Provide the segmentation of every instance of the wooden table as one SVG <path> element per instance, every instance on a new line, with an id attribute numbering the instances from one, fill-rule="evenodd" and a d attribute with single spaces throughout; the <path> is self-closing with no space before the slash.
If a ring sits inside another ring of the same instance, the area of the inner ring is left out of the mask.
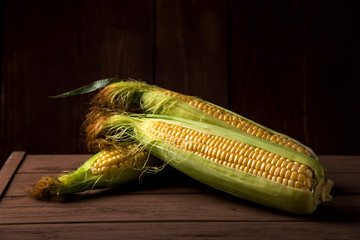
<path id="1" fill-rule="evenodd" d="M 36 180 L 45 175 L 57 176 L 61 171 L 78 168 L 90 155 L 29 155 L 23 152 L 13 152 L 0 172 L 0 239 L 150 239 L 311 239 L 360 239 L 360 156 L 320 156 L 321 161 L 328 170 L 328 177 L 336 182 L 332 192 L 334 201 L 320 206 L 316 212 L 308 216 L 297 216 L 262 207 L 211 189 L 170 168 L 155 175 L 145 177 L 142 183 L 131 183 L 115 189 L 101 190 L 66 198 L 46 202 L 27 198 L 26 192 Z"/>

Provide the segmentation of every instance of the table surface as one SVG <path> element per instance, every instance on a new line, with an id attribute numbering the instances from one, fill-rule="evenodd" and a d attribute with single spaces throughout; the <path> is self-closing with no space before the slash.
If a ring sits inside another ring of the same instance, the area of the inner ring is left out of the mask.
<path id="1" fill-rule="evenodd" d="M 145 177 L 141 182 L 130 183 L 118 188 L 92 191 L 63 199 L 48 201 L 41 201 L 27 198 L 27 190 L 44 175 L 57 176 L 63 171 L 75 169 L 91 156 L 89 155 L 33 155 L 22 152 L 13 152 L 1 170 L 0 175 L 0 239 L 280 239 L 305 239 L 310 237 L 314 239 L 360 239 L 360 156 L 320 156 L 320 160 L 328 171 L 328 177 L 336 183 L 332 191 L 333 201 L 320 206 L 313 214 L 305 216 L 294 215 L 263 207 L 212 189 L 180 173 L 169 167 L 158 174 Z"/>

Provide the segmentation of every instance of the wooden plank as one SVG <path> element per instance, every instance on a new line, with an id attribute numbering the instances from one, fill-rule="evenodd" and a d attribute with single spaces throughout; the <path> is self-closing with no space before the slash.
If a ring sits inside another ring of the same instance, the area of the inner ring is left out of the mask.
<path id="1" fill-rule="evenodd" d="M 302 30 L 303 12 L 302 1 L 294 0 L 290 1 L 230 1 L 230 30 L 229 65 L 230 85 L 229 85 L 231 109 L 236 112 L 259 123 L 290 136 L 303 142 L 306 134 L 303 123 L 304 113 L 302 108 L 304 97 L 302 75 L 302 64 L 303 34 Z"/>
<path id="2" fill-rule="evenodd" d="M 315 151 L 321 154 L 352 154 L 359 155 L 360 151 L 357 138 L 360 134 L 360 129 L 352 126 L 356 126 L 360 120 L 360 102 L 358 98 L 360 86 L 360 73 L 359 69 L 360 61 L 360 49 L 359 44 L 360 38 L 358 32 L 358 23 L 360 19 L 358 12 L 358 1 L 345 2 L 333 0 L 331 1 L 318 1 L 304 0 L 304 19 L 305 41 L 304 50 L 305 54 L 304 59 L 304 76 L 306 87 L 306 93 L 307 99 L 306 103 L 308 127 L 311 136 L 308 140 L 309 145 L 313 147 Z"/>
<path id="3" fill-rule="evenodd" d="M 360 195 L 340 195 L 334 198 L 332 202 L 323 204 L 313 214 L 305 216 L 294 215 L 257 205 L 219 192 L 218 194 L 123 194 L 117 194 L 85 195 L 60 201 L 39 201 L 22 197 L 4 197 L 0 203 L 0 224 L 14 224 L 55 222 L 59 223 L 74 222 L 129 221 L 319 221 L 330 222 L 334 221 L 349 222 L 360 220 Z"/>
<path id="4" fill-rule="evenodd" d="M 148 82 L 152 83 L 153 79 L 153 4 L 151 0 L 135 0 L 131 1 L 121 0 L 109 0 L 105 1 L 80 1 L 78 18 L 79 26 L 78 32 L 79 38 L 79 67 L 78 71 L 79 77 L 78 87 L 85 85 L 100 79 L 112 77 L 141 79 Z M 78 97 L 75 107 L 79 113 L 74 120 L 78 126 L 82 125 L 84 118 L 89 106 L 89 102 L 95 93 L 85 95 L 87 97 Z M 82 141 L 78 144 L 81 149 L 87 149 L 84 135 Z M 79 129 L 75 132 L 80 133 Z"/>
<path id="5" fill-rule="evenodd" d="M 321 162 L 330 174 L 332 172 L 337 173 L 359 173 L 360 171 L 360 156 L 358 155 L 319 155 L 320 162 Z"/>
<path id="6" fill-rule="evenodd" d="M 161 0 L 156 1 L 155 50 L 155 77 L 155 83 L 160 86 L 172 90 L 191 95 L 195 95 L 227 108 L 227 94 L 228 90 L 227 77 L 227 32 L 228 28 L 227 21 L 227 1 L 211 0 L 212 1 L 202 0 L 198 1 L 182 0 Z"/>
<path id="7" fill-rule="evenodd" d="M 82 164 L 93 155 L 85 154 L 81 154 L 77 155 L 73 154 L 55 155 L 41 154 L 29 154 L 21 167 L 19 168 L 18 173 L 49 173 L 60 174 L 62 171 L 73 170 L 77 168 L 82 165 Z"/>
<path id="8" fill-rule="evenodd" d="M 335 222 L 330 225 L 319 222 L 308 223 L 306 222 L 260 222 L 191 222 L 120 222 L 94 223 L 84 224 L 80 223 L 68 224 L 36 224 L 12 225 L 6 226 L 0 225 L 0 233 L 3 238 L 10 240 L 21 239 L 25 240 L 38 239 L 66 239 L 70 240 L 87 239 L 118 239 L 118 238 L 135 240 L 152 239 L 246 239 L 250 240 L 261 239 L 306 239 L 310 236 L 315 239 L 358 239 L 360 236 L 358 223 L 349 223 Z"/>
<path id="9" fill-rule="evenodd" d="M 24 193 L 39 179 L 44 175 L 57 176 L 63 172 L 63 171 L 74 170 L 89 158 L 92 156 L 90 155 L 27 155 L 26 162 L 25 160 L 19 169 L 12 183 L 12 187 L 8 191 L 8 196 L 24 196 Z M 354 179 L 360 179 L 360 162 L 358 156 L 331 156 L 321 155 L 320 160 L 324 165 L 328 172 L 327 177 L 336 183 L 332 191 L 336 194 L 359 193 L 360 191 L 360 181 L 354 181 Z M 164 187 L 164 180 L 167 187 L 176 186 L 180 185 L 184 187 L 188 184 L 188 186 L 195 185 L 200 188 L 199 191 L 205 191 L 205 186 L 169 167 L 168 167 L 163 171 L 153 176 L 152 175 L 145 179 L 142 184 L 142 190 L 143 190 L 151 186 L 158 188 Z"/>
<path id="10" fill-rule="evenodd" d="M 197 193 L 209 193 L 209 187 L 202 184 L 178 172 L 173 169 L 167 168 L 167 171 L 163 171 L 155 175 L 151 174 L 142 176 L 141 180 L 136 178 L 130 183 L 121 185 L 116 188 L 106 190 L 101 193 L 101 190 L 96 190 L 89 192 L 84 193 L 86 194 L 97 194 L 99 197 L 111 194 L 117 195 L 118 194 L 180 194 L 184 193 L 188 194 Z M 48 173 L 27 173 L 23 174 L 19 173 L 14 177 L 9 188 L 6 193 L 6 197 L 25 197 L 35 182 L 45 175 L 55 177 L 60 174 L 54 173 L 46 174 Z"/>
<path id="11" fill-rule="evenodd" d="M 119 186 L 120 189 L 127 193 L 131 192 L 131 193 L 135 192 L 143 194 L 149 193 L 181 193 L 208 192 L 208 187 L 170 168 L 166 168 L 163 172 L 153 175 L 148 175 L 142 179 L 140 184 L 139 179 L 134 179 L 134 184 L 127 186 L 128 185 Z M 332 195 L 345 194 L 360 194 L 360 181 L 356 181 L 356 179 L 360 179 L 360 173 L 336 173 L 328 172 L 328 178 L 332 180 L 335 184 L 332 190 Z M 61 174 L 60 172 L 56 173 L 20 173 L 16 174 L 11 182 L 11 187 L 6 191 L 6 196 L 25 196 L 27 191 L 31 188 L 36 181 L 45 175 L 55 177 Z"/>
<path id="12" fill-rule="evenodd" d="M 66 155 L 28 154 L 27 159 L 18 170 L 18 173 L 27 173 L 31 172 L 35 173 L 37 172 L 60 173 L 58 172 L 74 169 L 80 166 L 84 162 L 92 156 L 91 154 Z M 344 155 L 342 156 L 320 155 L 320 161 L 329 172 L 340 173 L 360 173 L 360 156 L 348 156 Z"/>
<path id="13" fill-rule="evenodd" d="M 80 73 L 83 82 L 91 82 L 98 79 L 117 76 L 121 78 L 126 78 L 131 77 L 153 83 L 153 39 L 153 1 L 145 0 L 135 0 L 131 1 L 121 0 L 110 0 L 108 1 L 81 1 L 80 26 L 80 60 L 81 58 Z"/>
<path id="14" fill-rule="evenodd" d="M 0 174 L 0 200 L 5 195 L 5 191 L 12 179 L 16 172 L 16 171 L 21 164 L 24 158 L 25 154 L 25 152 L 16 151 L 11 154 L 1 169 Z"/>
<path id="15" fill-rule="evenodd" d="M 157 211 L 165 211 L 158 217 L 171 220 L 175 216 L 183 221 L 187 219 L 218 218 L 226 220 L 236 221 L 231 216 L 235 215 L 237 220 L 246 221 L 268 221 L 280 218 L 281 222 L 284 218 L 293 221 L 300 218 L 280 213 L 227 195 L 208 188 L 173 170 L 168 176 L 166 172 L 161 172 L 159 179 L 151 177 L 149 181 L 140 186 L 129 185 L 124 188 L 113 189 L 80 196 L 78 200 L 71 198 L 60 201 L 41 202 L 26 198 L 25 193 L 28 187 L 51 168 L 53 177 L 59 174 L 58 170 L 88 158 L 88 155 L 31 155 L 24 161 L 23 166 L 30 158 L 28 167 L 21 168 L 25 171 L 15 176 L 10 187 L 0 205 L 0 216 L 7 216 L 4 218 L 0 218 L 3 223 L 15 223 L 19 218 L 17 209 L 22 209 L 21 217 L 23 222 L 37 222 L 44 218 L 48 218 L 53 221 L 57 221 L 57 216 L 63 222 L 71 221 L 70 218 L 79 221 L 84 221 L 82 216 L 88 216 L 88 209 L 99 209 L 90 214 L 90 219 L 98 219 L 95 221 L 104 221 L 108 219 L 116 221 L 127 218 L 137 221 L 146 213 L 146 218 L 150 219 L 155 216 Z M 330 221 L 359 221 L 359 182 L 352 179 L 359 179 L 359 170 L 345 174 L 338 168 L 339 172 L 330 172 L 329 176 L 335 183 L 333 201 L 320 207 L 307 221 L 314 220 L 319 221 L 323 220 Z M 357 156 L 340 157 L 344 166 L 346 161 L 351 162 L 357 162 Z M 327 163 L 337 163 L 336 157 L 328 156 L 321 156 L 321 160 L 332 159 Z M 183 206 L 189 206 L 190 211 L 185 215 L 181 210 Z M 38 166 L 44 165 L 43 170 L 30 163 L 38 162 Z M 112 209 L 116 212 L 116 217 L 111 213 Z M 37 221 L 38 211 L 42 215 Z M 348 171 L 348 165 L 344 169 Z"/>
<path id="16" fill-rule="evenodd" d="M 55 153 L 77 152 L 80 126 L 74 120 L 79 113 L 75 107 L 76 99 L 52 100 L 48 96 L 70 89 L 76 86 L 78 71 L 78 22 L 77 18 L 78 8 L 78 1 L 67 2 L 57 1 L 38 1 L 30 2 L 21 0 L 19 1 L 2 1 L 4 17 L 3 18 L 6 23 L 2 25 L 2 31 L 4 38 L 2 42 L 2 66 L 1 117 L 0 144 L 2 153 L 25 148 L 27 152 L 38 153 L 45 151 L 49 153 Z"/>

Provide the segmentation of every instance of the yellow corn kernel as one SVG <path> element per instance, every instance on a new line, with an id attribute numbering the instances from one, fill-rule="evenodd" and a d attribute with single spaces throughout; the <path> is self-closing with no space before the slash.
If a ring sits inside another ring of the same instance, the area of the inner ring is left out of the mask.
<path id="1" fill-rule="evenodd" d="M 90 168 L 92 175 L 98 175 L 119 169 L 120 168 L 138 168 L 142 166 L 148 157 L 148 151 L 141 151 L 133 144 L 128 144 L 123 146 L 118 146 L 117 148 L 110 150 L 105 150 L 100 154 L 97 157 L 93 164 Z"/>
<path id="2" fill-rule="evenodd" d="M 331 197 L 329 193 L 332 186 L 332 181 L 326 179 L 324 167 L 315 159 L 287 148 L 263 140 L 248 134 L 219 126 L 187 119 L 160 115 L 139 115 L 133 114 L 131 115 L 116 115 L 109 117 L 102 131 L 106 133 L 108 138 L 114 141 L 121 139 L 125 136 L 130 136 L 159 159 L 203 183 L 228 193 L 262 204 L 291 212 L 304 214 L 313 212 L 321 202 L 329 201 Z"/>
<path id="3" fill-rule="evenodd" d="M 212 161 L 217 162 L 229 167 L 236 169 L 236 167 L 243 171 L 253 175 L 260 176 L 266 179 L 274 179 L 272 180 L 284 184 L 284 183 L 294 188 L 306 188 L 306 190 L 310 191 L 312 187 L 311 182 L 312 180 L 303 174 L 299 177 L 300 172 L 296 172 L 301 168 L 293 166 L 300 166 L 299 164 L 278 155 L 271 155 L 270 152 L 248 145 L 242 145 L 242 149 L 237 153 L 235 150 L 235 145 L 240 146 L 241 144 L 235 141 L 219 136 L 209 134 L 207 135 L 208 141 L 204 144 L 200 142 L 200 132 L 195 130 L 191 131 L 184 127 L 175 126 L 167 123 L 159 122 L 155 122 L 148 126 L 147 130 L 155 138 L 194 153 Z M 301 172 L 312 172 L 309 168 L 302 164 Z M 187 137 L 182 137 L 182 132 L 188 132 Z M 203 148 L 195 147 L 198 144 L 202 144 Z M 263 154 L 262 157 L 258 157 L 260 150 Z M 308 184 L 304 184 L 306 180 Z"/>
<path id="4" fill-rule="evenodd" d="M 233 114 L 228 113 L 224 110 L 210 104 L 200 99 L 190 96 L 188 96 L 178 93 L 167 90 L 158 89 L 169 96 L 174 97 L 195 107 L 202 111 L 227 123 L 237 128 L 254 136 L 268 140 L 273 142 L 293 149 L 297 151 L 305 154 L 311 156 L 311 152 L 306 149 L 295 142 L 286 138 L 286 137 L 270 133 L 264 129 L 255 125 L 247 120 Z"/>

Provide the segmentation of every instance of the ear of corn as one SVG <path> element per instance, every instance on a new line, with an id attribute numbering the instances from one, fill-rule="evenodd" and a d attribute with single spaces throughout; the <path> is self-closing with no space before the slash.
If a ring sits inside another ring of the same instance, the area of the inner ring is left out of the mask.
<path id="1" fill-rule="evenodd" d="M 185 95 L 171 91 L 152 85 L 141 82 L 131 81 L 120 81 L 122 82 L 113 83 L 109 85 L 96 96 L 93 103 L 96 106 L 112 109 L 121 109 L 125 110 L 132 104 L 140 108 L 148 113 L 165 115 L 179 117 L 221 126 L 232 129 L 235 131 L 241 131 L 249 134 L 286 147 L 317 159 L 317 157 L 311 149 L 298 141 L 290 137 L 275 131 L 231 111 L 196 97 Z"/>
<path id="2" fill-rule="evenodd" d="M 124 144 L 105 150 L 101 151 L 93 156 L 75 171 L 61 175 L 57 178 L 46 176 L 40 179 L 29 192 L 29 197 L 45 200 L 57 196 L 82 192 L 89 190 L 113 187 L 138 179 L 143 173 L 152 171 L 156 172 L 156 167 L 153 168 L 148 160 L 148 152 L 142 149 L 140 150 L 138 145 L 134 144 Z"/>
<path id="3" fill-rule="evenodd" d="M 236 196 L 261 204 L 293 213 L 306 214 L 313 212 L 321 202 L 329 201 L 331 197 L 329 193 L 332 186 L 332 181 L 326 179 L 324 167 L 316 160 L 306 155 L 242 132 L 235 132 L 230 129 L 190 120 L 166 116 L 146 115 L 115 115 L 108 118 L 102 129 L 109 137 L 116 141 L 129 137 L 135 139 L 155 156 L 171 165 L 186 174 L 208 185 Z"/>

